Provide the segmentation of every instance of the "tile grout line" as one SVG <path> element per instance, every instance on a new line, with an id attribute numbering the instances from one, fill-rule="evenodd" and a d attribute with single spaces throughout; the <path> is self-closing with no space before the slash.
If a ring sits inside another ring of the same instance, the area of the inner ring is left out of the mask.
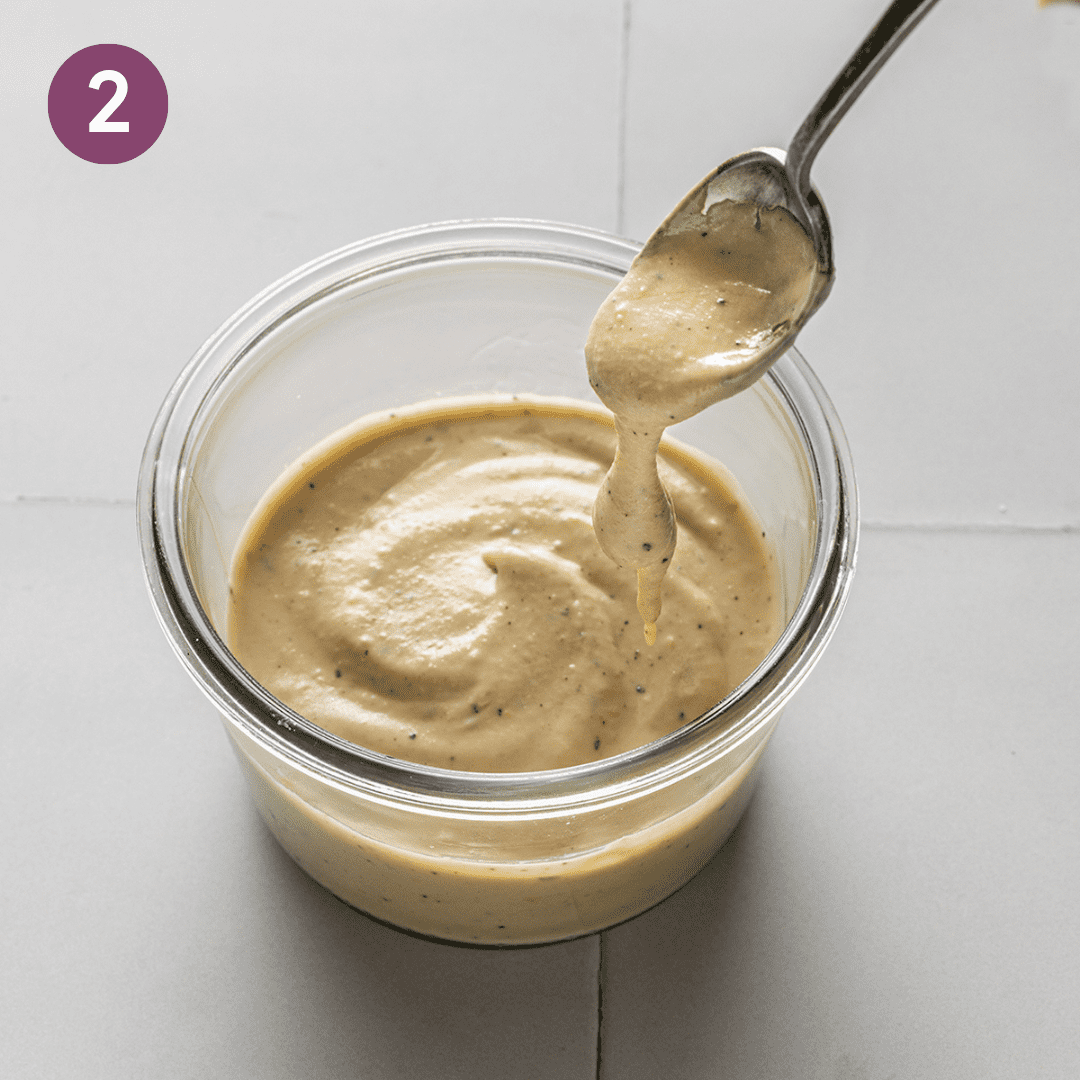
<path id="1" fill-rule="evenodd" d="M 134 508 L 136 504 L 135 499 L 125 498 L 112 498 L 96 496 L 36 495 L 17 495 L 13 497 L 0 497 L 0 505 L 54 505 L 108 507 L 125 507 Z"/>
<path id="2" fill-rule="evenodd" d="M 629 49 L 631 22 L 631 0 L 623 0 L 622 15 L 618 102 L 616 205 L 616 218 L 615 233 L 621 236 L 625 230 L 625 201 L 626 145 Z"/>
<path id="3" fill-rule="evenodd" d="M 1007 522 L 897 522 L 861 520 L 860 529 L 872 532 L 902 532 L 920 534 L 951 534 L 1022 535 L 1064 535 L 1080 533 L 1080 524 L 1069 522 L 1057 524 L 1030 524 Z"/>
<path id="4" fill-rule="evenodd" d="M 1068 522 L 1053 524 L 1030 524 L 1010 522 L 946 522 L 942 521 L 904 522 L 863 519 L 859 528 L 869 532 L 884 532 L 924 534 L 1070 535 L 1080 533 L 1080 523 Z M 135 508 L 136 500 L 128 498 L 111 498 L 98 496 L 32 495 L 0 496 L 0 505 L 60 505 L 76 507 L 114 507 Z"/>
<path id="5" fill-rule="evenodd" d="M 595 1064 L 595 1080 L 602 1080 L 603 1021 L 603 991 L 605 944 L 606 933 L 601 931 L 598 936 L 597 993 L 597 1028 Z"/>

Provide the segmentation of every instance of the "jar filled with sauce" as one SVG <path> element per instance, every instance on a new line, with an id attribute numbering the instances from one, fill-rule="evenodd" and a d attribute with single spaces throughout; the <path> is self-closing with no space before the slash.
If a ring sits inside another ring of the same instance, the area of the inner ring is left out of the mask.
<path id="1" fill-rule="evenodd" d="M 171 391 L 151 432 L 140 477 L 139 523 L 146 574 L 158 618 L 182 661 L 220 712 L 263 820 L 297 863 L 345 902 L 385 922 L 433 938 L 485 945 L 529 945 L 590 933 L 631 917 L 665 898 L 697 872 L 730 834 L 750 797 L 766 744 L 784 706 L 820 655 L 840 616 L 854 568 L 857 530 L 856 488 L 847 444 L 831 403 L 804 360 L 793 350 L 753 387 L 678 426 L 677 437 L 707 459 L 723 462 L 769 548 L 776 585 L 777 636 L 759 664 L 699 712 L 644 744 L 560 767 L 490 771 L 420 761 L 358 744 L 300 714 L 273 694 L 237 660 L 227 643 L 234 553 L 261 498 L 304 454 L 359 418 L 443 399 L 512 400 L 516 394 L 595 407 L 582 351 L 593 315 L 637 253 L 634 244 L 592 230 L 533 222 L 483 221 L 416 228 L 361 242 L 314 261 L 267 289 L 227 322 L 197 354 Z"/>

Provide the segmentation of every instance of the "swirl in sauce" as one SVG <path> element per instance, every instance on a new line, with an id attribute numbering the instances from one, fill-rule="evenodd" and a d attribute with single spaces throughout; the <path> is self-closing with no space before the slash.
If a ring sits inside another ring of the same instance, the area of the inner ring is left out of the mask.
<path id="1" fill-rule="evenodd" d="M 723 466 L 674 442 L 661 445 L 659 470 L 666 502 L 681 523 L 677 548 L 672 527 L 664 630 L 655 649 L 642 650 L 637 636 L 633 586 L 597 545 L 590 518 L 596 491 L 613 459 L 615 435 L 610 418 L 598 405 L 522 396 L 432 403 L 364 419 L 305 454 L 267 493 L 249 522 L 234 563 L 229 625 L 230 645 L 241 662 L 271 693 L 323 728 L 369 749 L 420 763 L 474 771 L 530 771 L 563 767 L 618 754 L 670 733 L 718 703 L 761 662 L 779 633 L 779 601 L 765 538 Z"/>

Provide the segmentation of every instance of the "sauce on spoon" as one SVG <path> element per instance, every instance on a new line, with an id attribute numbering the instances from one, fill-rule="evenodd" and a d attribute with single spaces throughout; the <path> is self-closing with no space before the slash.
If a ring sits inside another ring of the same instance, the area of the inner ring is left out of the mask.
<path id="1" fill-rule="evenodd" d="M 646 642 L 655 644 L 662 584 L 675 549 L 676 527 L 672 504 L 657 471 L 656 454 L 664 429 L 747 387 L 762 371 L 761 356 L 807 317 L 830 278 L 820 268 L 811 238 L 788 210 L 729 200 L 710 204 L 707 190 L 702 190 L 700 211 L 681 214 L 656 232 L 599 310 L 591 326 L 585 350 L 590 384 L 614 415 L 619 442 L 615 459 L 599 490 L 593 509 L 594 531 L 603 550 L 617 565 L 638 571 L 638 609 L 644 621 Z"/>

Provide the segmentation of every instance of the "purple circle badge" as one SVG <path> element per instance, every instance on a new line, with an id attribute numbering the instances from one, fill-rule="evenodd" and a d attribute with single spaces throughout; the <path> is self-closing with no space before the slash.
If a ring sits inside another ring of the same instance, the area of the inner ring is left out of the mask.
<path id="1" fill-rule="evenodd" d="M 87 161 L 104 164 L 122 163 L 140 156 L 154 144 L 164 127 L 168 113 L 168 94 L 162 75 L 149 59 L 135 49 L 115 44 L 100 44 L 82 49 L 71 56 L 60 66 L 51 83 L 48 98 L 49 118 L 55 134 L 68 150 Z"/>

